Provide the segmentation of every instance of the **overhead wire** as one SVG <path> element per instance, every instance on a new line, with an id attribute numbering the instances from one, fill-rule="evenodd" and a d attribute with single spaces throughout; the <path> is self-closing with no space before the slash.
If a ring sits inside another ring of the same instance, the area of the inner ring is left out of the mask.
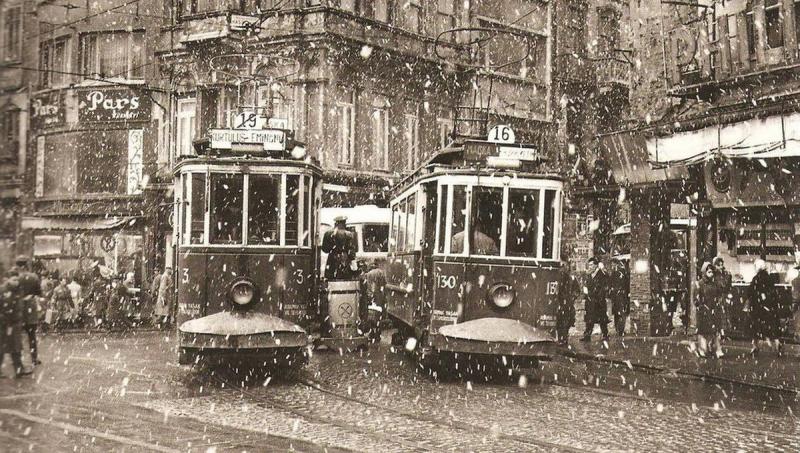
<path id="1" fill-rule="evenodd" d="M 78 23 L 84 21 L 118 10 L 136 3 L 138 3 L 142 0 L 130 0 L 125 3 L 100 11 L 79 18 L 75 20 L 56 25 L 45 31 L 40 30 L 35 33 L 24 35 L 23 40 L 34 39 L 46 34 L 51 34 L 61 29 L 69 27 Z"/>

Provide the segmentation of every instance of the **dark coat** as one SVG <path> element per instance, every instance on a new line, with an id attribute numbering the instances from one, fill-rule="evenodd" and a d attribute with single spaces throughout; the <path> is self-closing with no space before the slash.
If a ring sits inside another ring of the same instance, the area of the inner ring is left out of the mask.
<path id="1" fill-rule="evenodd" d="M 776 291 L 776 285 L 778 281 L 777 274 L 771 274 L 763 268 L 755 275 L 748 288 L 748 300 L 750 304 L 751 312 L 751 321 L 755 338 L 777 338 L 780 334 L 780 321 L 778 311 L 778 299 Z"/>
<path id="2" fill-rule="evenodd" d="M 357 250 L 356 239 L 353 233 L 344 229 L 339 228 L 335 228 L 325 233 L 321 247 L 322 251 L 328 254 L 325 271 L 325 278 L 329 280 L 334 279 L 353 279 L 354 273 L 350 267 L 350 262 L 355 259 Z"/>
<path id="3" fill-rule="evenodd" d="M 20 353 L 22 349 L 23 315 L 24 304 L 16 291 L 7 291 L 4 287 L 0 291 L 0 354 L 7 353 Z"/>
<path id="4" fill-rule="evenodd" d="M 607 313 L 607 300 L 609 296 L 610 285 L 608 275 L 600 268 L 594 275 L 588 275 L 584 286 L 585 308 L 586 312 L 584 318 L 586 323 L 594 323 L 607 324 L 609 321 Z"/>
<path id="5" fill-rule="evenodd" d="M 697 333 L 703 335 L 714 335 L 721 332 L 724 325 L 725 317 L 722 288 L 718 282 L 703 275 L 697 283 L 696 300 L 696 315 Z"/>
<path id="6" fill-rule="evenodd" d="M 612 301 L 612 312 L 618 316 L 624 316 L 630 314 L 630 275 L 626 266 L 613 271 L 610 278 L 611 284 L 610 297 Z"/>
<path id="7" fill-rule="evenodd" d="M 25 272 L 19 276 L 19 287 L 18 291 L 23 303 L 23 321 L 25 325 L 34 325 L 39 323 L 39 306 L 41 293 L 41 282 L 39 276 L 31 272 Z"/>
<path id="8" fill-rule="evenodd" d="M 561 270 L 559 275 L 558 292 L 558 303 L 556 315 L 556 325 L 557 329 L 562 330 L 574 326 L 576 317 L 575 302 L 580 299 L 581 289 L 581 284 L 577 277 L 571 273 L 568 267 L 564 266 Z"/>

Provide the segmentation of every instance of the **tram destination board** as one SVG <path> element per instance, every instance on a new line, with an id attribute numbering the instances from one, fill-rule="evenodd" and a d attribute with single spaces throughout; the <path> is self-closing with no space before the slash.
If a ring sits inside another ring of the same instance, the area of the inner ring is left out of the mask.
<path id="1" fill-rule="evenodd" d="M 541 159 L 539 151 L 535 146 L 522 144 L 518 145 L 510 144 L 512 145 L 501 144 L 479 141 L 467 141 L 465 144 L 465 160 L 470 161 L 483 161 L 488 157 L 497 157 L 511 159 L 516 159 L 522 161 L 536 161 Z"/>
<path id="2" fill-rule="evenodd" d="M 214 149 L 238 150 L 236 145 L 241 145 L 242 150 L 252 150 L 254 144 L 266 151 L 284 151 L 286 148 L 286 135 L 285 131 L 277 129 L 248 130 L 240 129 L 212 129 L 210 132 L 210 146 Z"/>

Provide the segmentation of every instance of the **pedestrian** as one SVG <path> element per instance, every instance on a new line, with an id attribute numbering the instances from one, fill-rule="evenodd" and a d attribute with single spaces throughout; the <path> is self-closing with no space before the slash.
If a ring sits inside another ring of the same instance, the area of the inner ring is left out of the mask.
<path id="1" fill-rule="evenodd" d="M 127 289 L 123 283 L 122 276 L 116 273 L 112 278 L 111 285 L 110 294 L 108 298 L 107 311 L 107 321 L 110 328 L 123 328 L 127 327 L 127 320 L 125 311 L 126 301 L 128 294 Z"/>
<path id="2" fill-rule="evenodd" d="M 37 327 L 39 322 L 39 318 L 41 298 L 41 282 L 39 276 L 33 272 L 26 256 L 25 261 L 16 263 L 20 266 L 21 272 L 19 278 L 19 285 L 18 292 L 22 309 L 23 328 L 27 336 L 31 363 L 35 366 L 41 363 L 38 358 Z"/>
<path id="3" fill-rule="evenodd" d="M 588 275 L 583 290 L 585 302 L 585 317 L 586 327 L 581 341 L 586 342 L 591 341 L 591 337 L 595 324 L 599 324 L 603 337 L 603 341 L 608 341 L 608 327 L 607 325 L 609 321 L 607 313 L 609 293 L 609 283 L 607 274 L 603 270 L 602 265 L 597 258 L 591 257 L 587 262 L 587 269 Z"/>
<path id="4" fill-rule="evenodd" d="M 781 350 L 780 335 L 780 321 L 778 313 L 778 301 L 776 290 L 777 274 L 770 274 L 766 268 L 766 262 L 761 259 L 757 259 L 755 265 L 757 271 L 748 288 L 748 300 L 750 307 L 751 320 L 753 332 L 751 355 L 755 356 L 760 352 L 759 343 L 765 342 L 780 354 Z"/>
<path id="5" fill-rule="evenodd" d="M 19 282 L 18 277 L 10 277 L 0 287 L 0 369 L 1 371 L 6 352 L 11 356 L 14 372 L 16 377 L 21 377 L 32 374 L 31 370 L 26 370 L 22 361 L 22 346 L 23 312 L 24 306 L 19 297 Z"/>
<path id="6" fill-rule="evenodd" d="M 724 314 L 721 288 L 718 283 L 713 265 L 706 261 L 701 268 L 701 275 L 696 284 L 696 317 L 698 354 L 702 357 L 722 357 L 721 338 L 722 328 L 724 321 Z M 713 352 L 709 355 L 709 345 Z"/>
<path id="7" fill-rule="evenodd" d="M 712 261 L 715 271 L 715 278 L 720 286 L 723 304 L 723 309 L 725 313 L 722 336 L 725 337 L 732 324 L 730 317 L 732 314 L 733 301 L 732 286 L 732 275 L 725 267 L 725 263 L 723 257 L 717 256 Z"/>
<path id="8" fill-rule="evenodd" d="M 364 308 L 361 312 L 366 328 L 361 330 L 366 332 L 371 342 L 380 344 L 382 323 L 384 319 L 386 310 L 385 303 L 384 290 L 386 283 L 385 273 L 377 261 L 367 264 L 368 270 L 361 276 L 363 291 L 362 305 Z"/>
<path id="9" fill-rule="evenodd" d="M 556 340 L 561 345 L 568 345 L 569 330 L 574 326 L 576 313 L 575 306 L 575 301 L 580 298 L 581 286 L 579 281 L 574 272 L 572 259 L 568 251 L 562 253 L 563 262 L 559 272 L 556 319 Z"/>
<path id="10" fill-rule="evenodd" d="M 91 312 L 94 318 L 94 327 L 101 327 L 106 321 L 106 319 L 108 300 L 110 296 L 110 284 L 102 274 L 96 267 L 91 282 L 90 296 Z"/>
<path id="11" fill-rule="evenodd" d="M 627 318 L 630 312 L 630 277 L 628 268 L 625 262 L 618 260 L 613 260 L 612 270 L 610 279 L 611 285 L 611 291 L 612 311 L 614 319 L 614 324 L 617 334 L 621 337 L 625 335 L 625 329 Z"/>
<path id="12" fill-rule="evenodd" d="M 158 295 L 160 284 L 162 271 L 157 267 L 155 267 L 153 275 L 154 275 L 152 282 L 146 294 L 142 309 L 142 320 L 149 320 L 151 324 L 155 325 L 157 322 L 154 315 L 154 311 Z"/>
<path id="13" fill-rule="evenodd" d="M 164 328 L 168 326 L 171 320 L 173 300 L 174 298 L 174 285 L 171 267 L 166 266 L 159 282 L 158 294 L 154 315 L 157 319 L 160 328 Z"/>
<path id="14" fill-rule="evenodd" d="M 67 278 L 63 277 L 60 280 L 59 285 L 55 287 L 52 293 L 51 304 L 53 312 L 53 323 L 56 328 L 61 328 L 70 324 L 71 320 L 70 316 L 74 308 L 74 306 L 68 284 Z"/>
<path id="15" fill-rule="evenodd" d="M 326 232 L 324 235 L 321 248 L 323 252 L 328 254 L 325 271 L 325 280 L 331 280 L 338 279 L 349 280 L 354 278 L 354 271 L 352 266 L 352 262 L 356 257 L 357 248 L 355 235 L 351 232 L 347 230 L 347 218 L 344 216 L 339 216 L 334 219 L 334 228 Z"/>
<path id="16" fill-rule="evenodd" d="M 71 276 L 68 284 L 67 284 L 73 304 L 73 310 L 70 316 L 72 323 L 76 325 L 80 324 L 83 317 L 83 295 L 82 286 L 79 282 L 79 277 L 77 272 L 74 272 Z"/>

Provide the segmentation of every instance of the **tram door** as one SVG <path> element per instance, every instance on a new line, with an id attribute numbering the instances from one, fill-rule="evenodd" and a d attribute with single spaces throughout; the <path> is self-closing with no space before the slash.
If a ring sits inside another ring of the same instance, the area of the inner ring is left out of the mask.
<path id="1" fill-rule="evenodd" d="M 438 227 L 436 247 L 437 257 L 431 260 L 431 265 L 433 272 L 428 274 L 433 276 L 432 286 L 433 302 L 431 308 L 431 331 L 436 334 L 439 328 L 445 325 L 457 323 L 463 320 L 464 305 L 463 301 L 466 288 L 465 279 L 465 260 L 462 256 L 466 250 L 466 235 L 468 212 L 468 191 L 466 185 L 440 185 L 440 197 L 437 223 Z"/>

